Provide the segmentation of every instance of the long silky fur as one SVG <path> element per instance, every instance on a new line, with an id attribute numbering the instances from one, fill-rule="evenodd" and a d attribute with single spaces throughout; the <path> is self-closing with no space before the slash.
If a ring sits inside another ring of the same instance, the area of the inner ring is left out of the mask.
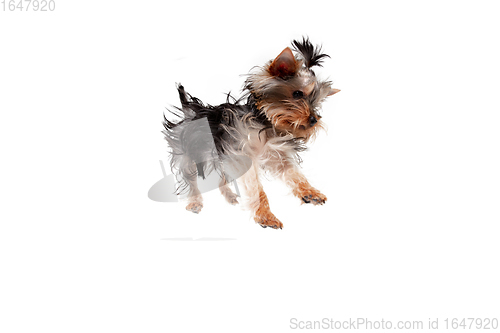
<path id="1" fill-rule="evenodd" d="M 320 48 L 314 47 L 305 37 L 302 42 L 292 41 L 297 53 L 295 58 L 297 71 L 294 76 L 283 78 L 273 76 L 269 68 L 271 61 L 263 67 L 257 67 L 248 76 L 245 82 L 243 98 L 237 99 L 228 94 L 226 102 L 216 106 L 206 105 L 197 98 L 187 93 L 182 85 L 177 86 L 181 107 L 169 110 L 176 120 L 170 120 L 164 115 L 164 135 L 170 147 L 170 166 L 179 183 L 177 193 L 201 197 L 196 185 L 196 177 L 204 177 L 215 171 L 225 179 L 220 160 L 231 156 L 244 156 L 250 158 L 253 164 L 245 176 L 240 179 L 249 196 L 249 204 L 254 214 L 264 201 L 267 206 L 267 199 L 257 178 L 260 168 L 279 178 L 288 167 L 300 165 L 301 161 L 299 153 L 306 149 L 306 143 L 314 138 L 320 129 L 325 129 L 318 113 L 322 103 L 331 90 L 331 82 L 318 80 L 310 67 L 320 65 L 321 60 L 328 56 L 320 53 Z M 202 133 L 192 122 L 205 118 L 208 122 L 215 149 L 207 143 L 206 133 Z M 311 89 L 310 93 L 302 99 L 289 98 L 294 90 Z M 318 120 L 314 126 L 309 124 L 309 120 L 313 116 Z M 227 193 L 227 188 L 220 188 L 223 193 Z"/>

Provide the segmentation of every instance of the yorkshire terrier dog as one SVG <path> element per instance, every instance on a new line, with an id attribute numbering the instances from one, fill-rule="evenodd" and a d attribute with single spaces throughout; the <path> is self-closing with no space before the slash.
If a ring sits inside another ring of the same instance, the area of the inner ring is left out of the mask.
<path id="1" fill-rule="evenodd" d="M 293 194 L 303 202 L 321 206 L 327 199 L 325 195 L 310 185 L 307 179 L 299 170 L 301 159 L 298 153 L 306 149 L 305 144 L 314 138 L 320 129 L 324 128 L 319 112 L 323 100 L 341 90 L 332 88 L 331 82 L 319 80 L 312 69 L 329 56 L 320 52 L 321 48 L 312 44 L 307 37 L 300 40 L 293 40 L 292 45 L 295 55 L 288 46 L 275 59 L 268 62 L 265 66 L 256 68 L 248 75 L 243 88 L 244 96 L 237 100 L 228 96 L 227 102 L 218 106 L 205 105 L 198 99 L 187 93 L 182 85 L 177 86 L 182 108 L 170 112 L 182 119 L 176 122 L 168 121 L 164 115 L 165 137 L 171 149 L 171 167 L 179 182 L 178 194 L 187 192 L 188 202 L 186 209 L 198 214 L 203 207 L 202 196 L 197 185 L 197 177 L 204 177 L 215 170 L 220 176 L 219 190 L 230 204 L 238 204 L 237 197 L 228 186 L 229 179 L 220 160 L 238 160 L 237 157 L 243 157 L 252 162 L 247 170 L 238 180 L 245 190 L 254 219 L 260 226 L 281 229 L 283 225 L 270 210 L 268 199 L 259 180 L 259 171 L 264 170 L 281 179 L 291 188 Z M 210 139 L 206 137 L 196 124 L 196 120 L 208 120 Z"/>

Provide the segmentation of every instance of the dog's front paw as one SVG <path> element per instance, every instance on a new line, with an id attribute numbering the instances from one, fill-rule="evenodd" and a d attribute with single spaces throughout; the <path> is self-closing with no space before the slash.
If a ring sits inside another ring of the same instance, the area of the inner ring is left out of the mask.
<path id="1" fill-rule="evenodd" d="M 254 220 L 262 227 L 265 228 L 269 227 L 275 229 L 283 229 L 283 224 L 270 212 L 268 212 L 263 214 L 254 216 Z"/>
<path id="2" fill-rule="evenodd" d="M 314 205 L 320 205 L 324 204 L 327 200 L 327 197 L 323 194 L 317 190 L 313 188 L 312 188 L 303 192 L 301 198 L 304 204 L 305 203 L 311 203 Z"/>
<path id="3" fill-rule="evenodd" d="M 203 206 L 202 202 L 194 201 L 195 202 L 191 202 L 186 206 L 186 210 L 190 211 L 197 214 L 200 212 Z"/>

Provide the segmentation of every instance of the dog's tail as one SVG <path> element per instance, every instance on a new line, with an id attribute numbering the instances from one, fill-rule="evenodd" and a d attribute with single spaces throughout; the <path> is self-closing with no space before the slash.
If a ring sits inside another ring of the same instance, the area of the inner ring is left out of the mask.
<path id="1" fill-rule="evenodd" d="M 167 109 L 169 112 L 178 118 L 182 118 L 177 122 L 173 122 L 167 119 L 164 113 L 164 118 L 163 125 L 166 131 L 170 131 L 174 128 L 181 124 L 184 120 L 188 120 L 194 118 L 195 114 L 190 106 L 193 102 L 202 103 L 198 99 L 193 97 L 185 91 L 184 87 L 180 84 L 178 84 L 177 87 L 178 92 L 182 107 L 181 108 L 173 107 L 175 109 Z"/>
<path id="2" fill-rule="evenodd" d="M 207 105 L 205 105 L 202 101 L 186 92 L 184 88 L 181 84 L 177 84 L 177 88 L 182 107 L 181 111 L 184 113 L 184 117 L 187 119 L 206 117 L 211 107 Z"/>
<path id="3" fill-rule="evenodd" d="M 183 107 L 188 105 L 190 100 L 192 100 L 192 96 L 186 92 L 182 84 L 178 84 L 177 87 L 178 92 L 181 103 Z"/>

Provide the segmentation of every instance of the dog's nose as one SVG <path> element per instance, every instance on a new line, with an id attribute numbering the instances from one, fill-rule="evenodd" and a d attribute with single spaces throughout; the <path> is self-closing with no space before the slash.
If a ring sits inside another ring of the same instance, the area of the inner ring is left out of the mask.
<path id="1" fill-rule="evenodd" d="M 310 116 L 309 119 L 310 125 L 313 126 L 317 123 L 318 120 L 313 116 Z"/>

